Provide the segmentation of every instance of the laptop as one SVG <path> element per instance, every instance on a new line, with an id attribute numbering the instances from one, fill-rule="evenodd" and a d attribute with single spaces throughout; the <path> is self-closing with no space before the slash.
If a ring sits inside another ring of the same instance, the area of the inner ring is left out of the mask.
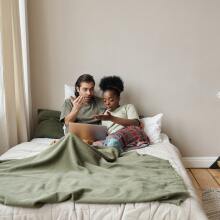
<path id="1" fill-rule="evenodd" d="M 83 140 L 95 141 L 100 140 L 104 140 L 106 137 L 108 133 L 107 131 L 108 131 L 106 126 L 92 124 L 78 123 L 70 122 L 69 125 L 69 132 L 73 133 Z"/>

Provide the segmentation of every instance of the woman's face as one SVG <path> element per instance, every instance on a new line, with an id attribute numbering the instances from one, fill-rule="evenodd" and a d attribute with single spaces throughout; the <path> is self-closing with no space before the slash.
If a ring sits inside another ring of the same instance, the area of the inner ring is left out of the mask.
<path id="1" fill-rule="evenodd" d="M 108 90 L 103 93 L 104 104 L 107 109 L 111 111 L 112 111 L 119 107 L 119 105 L 120 97 L 118 96 L 117 95 L 114 91 L 110 90 Z"/>

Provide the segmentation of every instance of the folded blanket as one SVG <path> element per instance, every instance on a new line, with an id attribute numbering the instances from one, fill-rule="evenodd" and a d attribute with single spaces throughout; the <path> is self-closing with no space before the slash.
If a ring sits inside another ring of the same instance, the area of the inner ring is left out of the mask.
<path id="1" fill-rule="evenodd" d="M 181 178 L 170 165 L 168 161 L 147 155 L 140 155 L 135 152 L 125 153 L 117 159 L 117 152 L 115 148 L 97 149 L 86 144 L 74 135 L 69 133 L 57 143 L 39 154 L 35 156 L 23 159 L 16 160 L 0 161 L 0 203 L 8 205 L 28 207 L 38 207 L 46 203 L 55 203 L 70 200 L 80 203 L 106 203 L 104 204 L 139 202 L 157 201 L 173 203 L 178 205 L 188 197 L 188 192 Z"/>

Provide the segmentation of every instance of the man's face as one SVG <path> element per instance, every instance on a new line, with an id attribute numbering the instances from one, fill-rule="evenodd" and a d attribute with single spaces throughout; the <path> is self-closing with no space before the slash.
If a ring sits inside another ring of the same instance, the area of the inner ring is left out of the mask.
<path id="1" fill-rule="evenodd" d="M 81 82 L 80 87 L 77 87 L 77 92 L 78 90 L 79 96 L 85 97 L 84 98 L 85 102 L 87 103 L 91 101 L 91 100 L 94 96 L 94 90 L 95 84 L 92 82 Z"/>

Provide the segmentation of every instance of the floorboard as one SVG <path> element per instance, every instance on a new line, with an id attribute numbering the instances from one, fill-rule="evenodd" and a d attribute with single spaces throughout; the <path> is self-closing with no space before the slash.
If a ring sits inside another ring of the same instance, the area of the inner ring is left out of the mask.
<path id="1" fill-rule="evenodd" d="M 191 172 L 198 183 L 201 189 L 204 190 L 210 188 L 219 188 L 219 184 L 218 183 L 212 175 L 208 170 L 209 169 L 190 169 Z"/>

